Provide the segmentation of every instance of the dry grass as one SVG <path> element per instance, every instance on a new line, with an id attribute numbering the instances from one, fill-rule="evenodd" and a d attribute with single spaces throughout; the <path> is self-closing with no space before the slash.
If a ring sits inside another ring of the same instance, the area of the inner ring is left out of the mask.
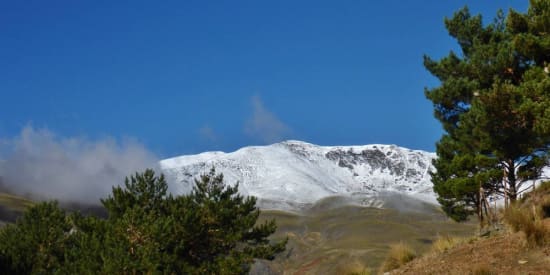
<path id="1" fill-rule="evenodd" d="M 504 210 L 504 220 L 515 233 L 519 231 L 524 232 L 528 246 L 544 246 L 550 243 L 550 229 L 545 223 L 544 219 L 548 218 L 550 210 L 550 185 L 548 182 L 542 184 L 538 188 L 523 199 Z"/>
<path id="2" fill-rule="evenodd" d="M 436 239 L 432 245 L 432 252 L 418 258 L 391 272 L 391 274 L 518 274 L 550 274 L 550 221 L 550 183 L 544 183 L 502 212 L 503 221 L 507 224 L 510 230 L 498 230 L 486 236 L 460 239 L 442 236 Z"/>
<path id="3" fill-rule="evenodd" d="M 363 264 L 359 260 L 355 260 L 344 264 L 337 267 L 335 271 L 335 274 L 339 274 L 358 275 L 369 275 L 373 274 L 373 270 Z"/>
<path id="4" fill-rule="evenodd" d="M 525 233 L 525 237 L 528 245 L 533 246 L 544 246 L 550 242 L 550 231 L 543 221 L 536 213 L 534 208 L 530 209 L 526 208 L 520 208 L 516 206 L 510 206 L 504 213 L 504 218 L 510 226 L 514 232 L 520 231 Z"/>
<path id="5" fill-rule="evenodd" d="M 472 273 L 474 275 L 496 275 L 496 273 L 492 271 L 491 271 L 490 267 L 486 264 L 479 264 L 473 268 Z"/>
<path id="6" fill-rule="evenodd" d="M 537 192 L 548 193 L 550 193 L 550 181 L 545 181 L 547 182 L 542 182 L 537 188 Z"/>
<path id="7" fill-rule="evenodd" d="M 527 211 L 517 205 L 512 205 L 504 210 L 504 219 L 506 222 L 514 232 L 520 231 L 527 226 L 531 224 L 533 219 L 531 211 Z"/>
<path id="8" fill-rule="evenodd" d="M 433 243 L 432 246 L 431 251 L 435 253 L 442 253 L 447 251 L 468 240 L 467 238 L 446 235 L 444 236 L 439 235 L 437 238 Z"/>
<path id="9" fill-rule="evenodd" d="M 402 242 L 396 244 L 390 245 L 390 249 L 386 258 L 381 267 L 381 271 L 384 272 L 392 270 L 398 268 L 403 265 L 411 261 L 416 257 L 416 253 L 407 245 Z"/>

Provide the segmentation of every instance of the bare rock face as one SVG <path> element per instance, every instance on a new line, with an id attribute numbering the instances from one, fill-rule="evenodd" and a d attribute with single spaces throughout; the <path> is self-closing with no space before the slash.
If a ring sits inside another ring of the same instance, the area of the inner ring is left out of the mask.
<path id="1" fill-rule="evenodd" d="M 408 149 L 392 145 L 334 146 L 320 146 L 298 141 L 287 141 L 267 146 L 244 147 L 232 153 L 210 152 L 173 158 L 161 161 L 161 167 L 171 181 L 171 191 L 175 193 L 185 193 L 191 190 L 194 178 L 209 171 L 213 167 L 224 175 L 227 183 L 232 184 L 239 182 L 239 189 L 241 193 L 258 197 L 260 201 L 266 202 L 263 207 L 273 209 L 290 210 L 314 203 L 321 199 L 333 196 L 341 196 L 355 198 L 376 196 L 381 192 L 396 192 L 421 198 L 426 201 L 435 202 L 435 196 L 432 189 L 429 173 L 433 168 L 431 162 L 436 157 L 434 153 Z"/>

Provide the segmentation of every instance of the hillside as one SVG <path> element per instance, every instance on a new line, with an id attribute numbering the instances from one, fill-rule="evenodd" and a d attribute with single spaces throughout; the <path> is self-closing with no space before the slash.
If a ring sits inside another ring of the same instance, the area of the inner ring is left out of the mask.
<path id="1" fill-rule="evenodd" d="M 10 223 L 15 221 L 18 216 L 20 216 L 25 209 L 33 204 L 33 202 L 25 198 L 18 196 L 2 191 L 0 191 L 0 226 L 6 223 Z"/>
<path id="2" fill-rule="evenodd" d="M 424 256 L 410 262 L 399 269 L 392 271 L 391 274 L 550 274 L 550 181 L 528 195 L 504 215 L 502 222 L 506 225 L 502 231 L 493 231 L 488 237 L 473 237 L 466 240 L 461 244 L 439 253 L 428 253 Z M 515 232 L 514 227 L 520 231 Z"/>
<path id="3" fill-rule="evenodd" d="M 380 266 L 389 250 L 389 245 L 395 242 L 403 241 L 413 246 L 415 250 L 422 253 L 428 251 L 438 235 L 448 235 L 458 237 L 465 237 L 474 234 L 476 227 L 476 223 L 465 223 L 461 224 L 451 221 L 438 209 L 434 206 L 426 203 L 418 205 L 416 200 L 410 198 L 400 197 L 404 205 L 411 203 L 415 207 L 395 207 L 381 208 L 350 206 L 340 206 L 337 198 L 330 198 L 320 201 L 309 211 L 301 215 L 278 211 L 262 211 L 261 219 L 276 219 L 278 227 L 275 238 L 289 237 L 286 251 L 272 262 L 262 262 L 256 266 L 256 274 L 346 274 L 359 271 L 367 267 L 374 268 Z"/>
<path id="4" fill-rule="evenodd" d="M 400 269 L 391 272 L 390 274 L 490 274 L 549 274 L 550 270 L 550 247 L 536 248 L 532 248 L 526 247 L 523 233 L 519 232 L 517 233 L 505 233 L 495 236 L 487 238 L 481 238 L 451 249 L 443 253 L 425 256 L 406 265 Z"/>

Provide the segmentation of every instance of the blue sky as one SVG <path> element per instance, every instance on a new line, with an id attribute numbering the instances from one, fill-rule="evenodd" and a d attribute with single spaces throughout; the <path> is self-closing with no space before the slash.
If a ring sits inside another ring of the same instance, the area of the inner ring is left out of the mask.
<path id="1" fill-rule="evenodd" d="M 1 1 L 0 9 L 0 139 L 18 136 L 25 126 L 44 128 L 62 137 L 135 139 L 161 157 L 215 150 L 231 151 L 243 146 L 266 144 L 286 139 L 297 139 L 323 145 L 342 145 L 380 143 L 395 144 L 416 149 L 432 150 L 443 131 L 432 115 L 432 106 L 423 93 L 424 87 L 438 84 L 422 66 L 423 53 L 439 58 L 457 47 L 444 28 L 442 19 L 467 4 L 473 14 L 481 13 L 489 23 L 498 8 L 525 11 L 529 1 L 431 1 L 115 1 Z"/>

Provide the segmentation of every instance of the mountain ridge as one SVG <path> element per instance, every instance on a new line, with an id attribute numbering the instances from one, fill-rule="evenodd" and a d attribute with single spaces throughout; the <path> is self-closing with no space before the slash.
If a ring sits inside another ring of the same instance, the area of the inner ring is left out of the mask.
<path id="1" fill-rule="evenodd" d="M 229 153 L 217 151 L 171 158 L 160 161 L 161 170 L 172 180 L 171 191 L 177 194 L 190 192 L 196 177 L 207 172 L 214 167 L 218 173 L 223 173 L 227 183 L 232 185 L 239 181 L 239 190 L 244 195 L 251 195 L 258 198 L 260 207 L 266 209 L 293 210 L 306 207 L 326 197 L 339 196 L 349 198 L 351 203 L 373 206 L 382 206 L 384 202 L 376 199 L 383 193 L 394 193 L 411 196 L 432 203 L 436 203 L 429 174 L 434 168 L 430 162 L 436 157 L 435 153 L 410 149 L 393 145 L 376 144 L 348 146 L 321 146 L 297 140 L 289 140 L 269 145 L 244 147 Z"/>

